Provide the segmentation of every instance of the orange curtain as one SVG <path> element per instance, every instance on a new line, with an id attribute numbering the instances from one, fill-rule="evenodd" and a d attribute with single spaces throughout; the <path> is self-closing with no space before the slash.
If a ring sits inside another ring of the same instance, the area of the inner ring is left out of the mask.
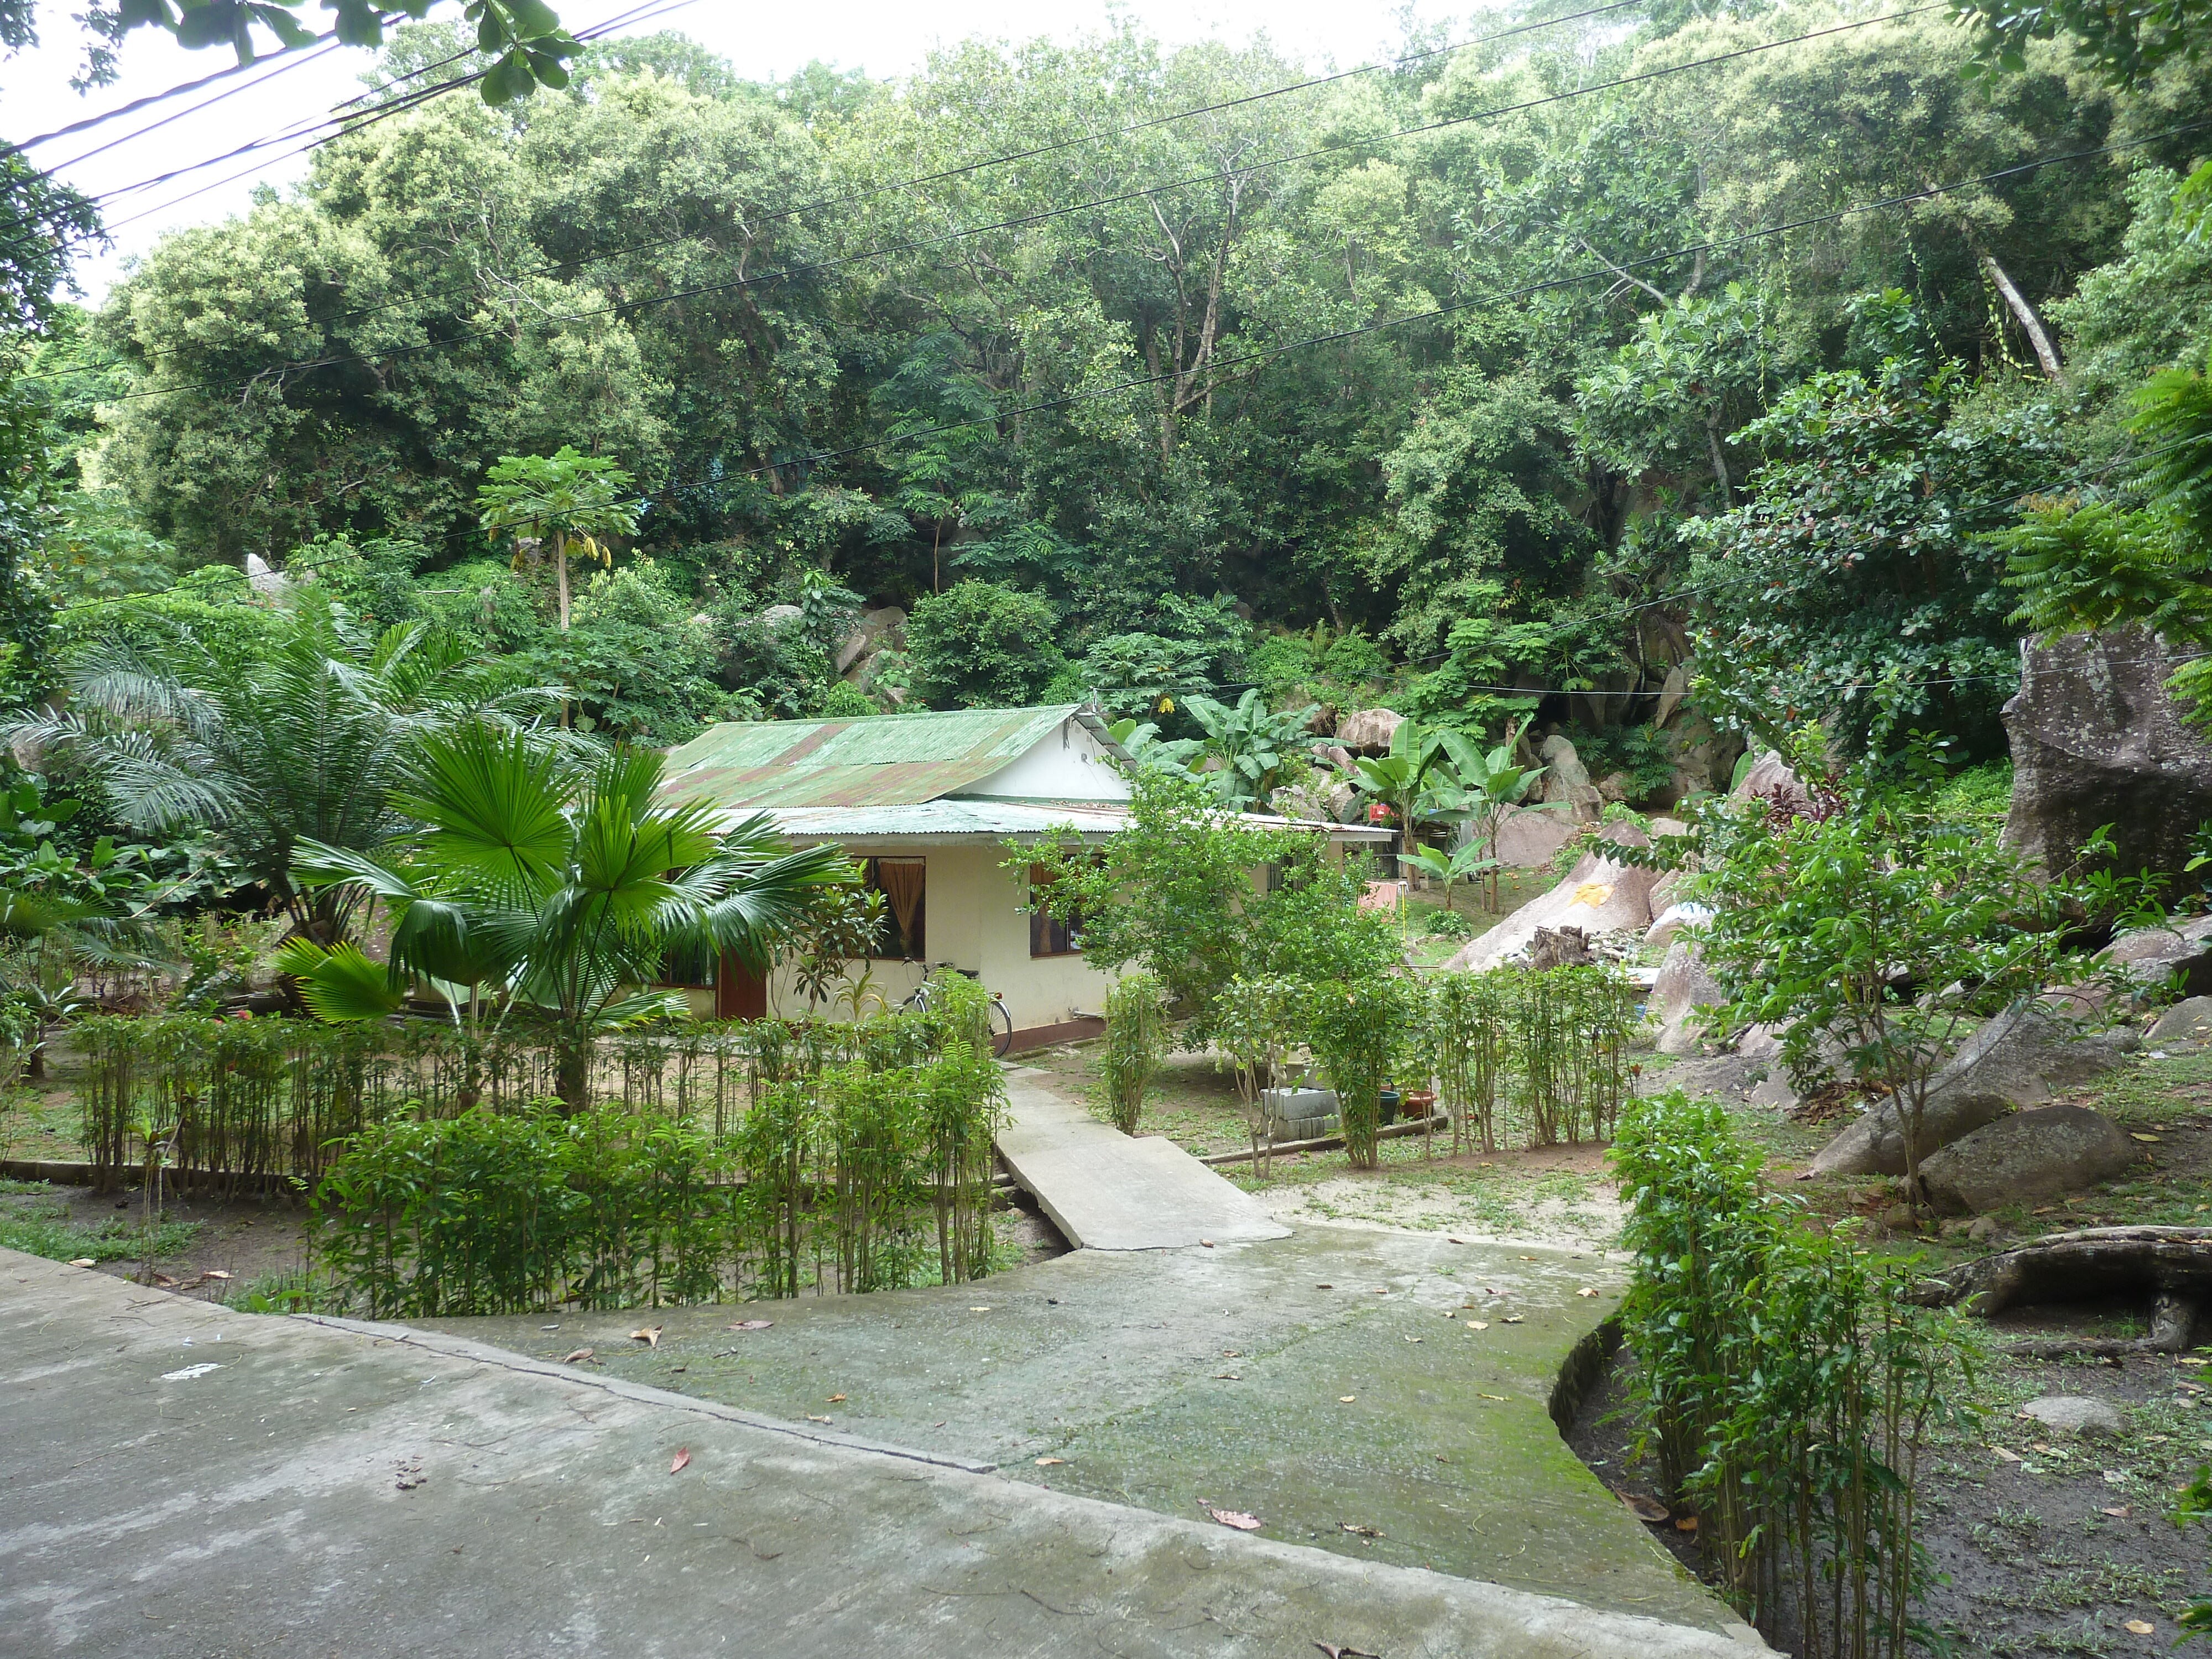
<path id="1" fill-rule="evenodd" d="M 925 890 L 926 863 L 923 860 L 877 860 L 877 884 L 885 895 L 910 957 L 914 946 L 914 921 Z"/>

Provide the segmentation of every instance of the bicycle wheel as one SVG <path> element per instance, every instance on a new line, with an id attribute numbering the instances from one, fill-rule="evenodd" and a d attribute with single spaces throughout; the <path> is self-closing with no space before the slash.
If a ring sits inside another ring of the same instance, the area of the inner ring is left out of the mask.
<path id="1" fill-rule="evenodd" d="M 993 1045 L 994 1057 L 1002 1058 L 1009 1052 L 1013 1035 L 1013 1027 L 1011 1015 L 1002 1000 L 994 996 L 991 1003 L 993 1024 L 994 1029 Z"/>

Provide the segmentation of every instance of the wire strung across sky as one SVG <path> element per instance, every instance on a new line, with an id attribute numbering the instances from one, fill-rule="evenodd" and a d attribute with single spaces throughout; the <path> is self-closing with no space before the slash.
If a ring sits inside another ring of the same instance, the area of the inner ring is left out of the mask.
<path id="1" fill-rule="evenodd" d="M 1370 148 L 1375 140 L 1370 137 L 1328 145 L 1236 167 L 1139 188 L 820 261 L 568 313 L 546 313 L 548 321 L 575 323 L 612 315 L 628 315 L 690 300 L 790 282 L 902 252 L 920 252 L 994 232 L 1026 228 L 1062 217 L 1262 172 L 1352 149 Z M 1946 9 L 1948 0 L 1771 40 L 1689 62 L 1404 129 L 1391 137 L 1421 136 L 1642 83 L 1814 40 Z M 361 353 L 348 351 L 270 367 L 240 381 L 191 382 L 125 394 L 117 403 L 192 390 L 246 391 L 256 384 L 313 369 L 367 361 Z M 491 325 L 379 352 L 374 359 L 379 364 L 507 334 L 505 325 Z M 2013 176 L 2047 163 L 2034 162 L 1984 175 L 1984 179 L 1913 193 L 1898 201 L 1921 200 L 1972 184 Z M 1691 254 L 1679 253 L 1638 259 L 1607 270 L 1615 272 Z M 2150 140 L 2139 140 L 2110 149 L 2129 148 Z"/>
<path id="2" fill-rule="evenodd" d="M 818 210 L 858 204 L 894 193 L 912 191 L 1091 144 L 1121 137 L 1362 76 L 1391 70 L 1531 33 L 1585 21 L 1644 5 L 1646 0 L 1610 0 L 1609 3 L 1502 30 L 1391 60 L 1150 118 L 1113 129 L 1086 132 L 884 185 L 824 197 L 754 217 L 755 226 L 774 224 Z M 341 324 L 431 297 L 445 297 L 467 291 L 462 284 L 411 291 L 377 304 L 342 312 L 334 321 Z M 691 232 L 595 252 L 596 259 L 621 258 L 702 238 Z M 574 262 L 554 261 L 517 273 L 510 280 L 557 272 Z M 1615 83 L 1606 82 L 1572 94 L 1606 90 Z M 175 351 L 149 353 L 147 362 L 156 362 Z M 785 272 L 757 280 L 782 280 L 795 273 Z M 997 227 L 981 227 L 963 234 L 979 234 Z M 1060 212 L 1081 211 L 1089 203 Z"/>
<path id="3" fill-rule="evenodd" d="M 2212 125 L 2209 118 L 2118 143 L 2049 157 L 1983 175 L 1802 218 L 1729 238 L 1716 239 L 1629 262 L 1462 299 L 1427 311 L 1305 337 L 1223 361 L 1223 366 L 1255 365 L 1296 351 L 1419 323 L 1480 306 L 1499 304 L 1617 275 L 1620 270 L 1668 263 L 1868 212 L 1883 211 L 2043 167 L 2076 162 L 2161 141 L 2177 134 Z M 673 495 L 726 487 L 733 480 L 784 468 L 810 471 L 824 463 L 921 437 L 974 429 L 988 422 L 949 422 L 797 457 L 769 465 L 734 470 L 696 479 L 665 482 L 633 503 L 643 511 Z M 1110 386 L 1038 400 L 997 412 L 998 420 L 1128 395 L 1170 380 L 1171 374 L 1135 376 Z M 1625 615 L 1698 595 L 1701 590 L 1686 590 L 1639 602 L 1618 614 Z M 2091 464 L 2084 473 L 2152 457 L 2178 445 L 2166 445 L 2144 454 Z M 474 529 L 457 529 L 422 545 L 439 545 L 481 533 Z M 2046 493 L 2066 481 L 2058 480 L 2021 495 Z M 309 568 L 309 561 L 294 561 L 286 568 Z M 88 605 L 121 602 L 104 599 L 84 602 Z M 1441 659 L 1447 653 L 1416 661 Z"/>

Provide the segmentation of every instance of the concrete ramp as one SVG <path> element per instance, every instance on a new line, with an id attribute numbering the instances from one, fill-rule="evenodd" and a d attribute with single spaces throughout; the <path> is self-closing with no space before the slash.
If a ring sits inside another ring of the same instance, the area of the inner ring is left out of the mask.
<path id="1" fill-rule="evenodd" d="M 1256 1200 L 1163 1137 L 1127 1137 L 1034 1082 L 1041 1073 L 1018 1069 L 1007 1075 L 1011 1120 L 996 1138 L 997 1147 L 1017 1180 L 1076 1249 L 1116 1250 L 1175 1249 L 1206 1243 L 1286 1238 L 1291 1233 Z"/>
<path id="2" fill-rule="evenodd" d="M 830 1441 L 806 1420 L 770 1426 L 747 1412 L 431 1333 L 241 1314 L 0 1249 L 0 1655 L 149 1659 L 343 1655 L 348 1659 L 704 1659 L 725 1654 L 793 1659 L 1046 1659 L 1109 1654 L 1136 1659 L 1310 1659 L 1317 1643 L 1400 1659 L 1743 1659 L 1749 1650 L 1717 1631 L 1249 1534 L 1215 1524 L 1182 1492 L 1174 1517 L 957 1467 L 945 1455 Z M 574 1341 L 577 1315 L 517 1321 L 535 1341 Z M 964 1319 L 976 1285 L 896 1295 L 903 1308 L 934 1297 Z M 656 1312 L 653 1322 L 695 1315 L 727 1346 L 732 1306 Z M 809 1412 L 843 1413 L 818 1401 L 860 1380 L 815 1372 L 806 1390 Z M 912 1370 L 896 1335 L 873 1339 L 895 1375 Z M 639 1317 L 608 1316 L 614 1357 Z M 1393 1421 L 1422 1419 L 1410 1393 L 1395 1398 Z M 1212 1267 L 1218 1253 L 1194 1251 L 1171 1261 Z M 805 1304 L 774 1303 L 775 1329 Z M 1115 1258 L 1061 1257 L 1110 1273 Z M 873 1300 L 811 1297 L 820 1309 Z"/>

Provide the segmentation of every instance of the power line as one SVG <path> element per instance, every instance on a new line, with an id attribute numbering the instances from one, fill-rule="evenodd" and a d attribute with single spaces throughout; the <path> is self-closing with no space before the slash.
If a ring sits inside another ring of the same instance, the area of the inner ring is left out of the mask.
<path id="1" fill-rule="evenodd" d="M 338 130 L 269 161 L 283 160 L 331 142 L 441 95 L 446 92 L 481 81 L 491 70 L 488 66 L 428 87 L 416 88 L 350 116 L 335 115 L 301 118 L 274 132 L 230 150 L 102 193 L 96 200 L 107 203 L 300 137 L 301 131 L 335 124 Z M 694 0 L 666 0 L 655 10 L 648 0 L 575 37 L 580 41 L 599 38 L 647 11 L 656 17 L 692 3 Z M 112 230 L 192 198 L 204 191 L 196 191 L 111 225 Z M 442 61 L 447 64 L 469 54 L 460 53 Z M 215 183 L 220 185 L 242 175 L 234 174 Z"/>
<path id="2" fill-rule="evenodd" d="M 185 107 L 146 125 L 121 135 L 82 153 L 53 163 L 45 169 L 49 177 L 158 131 L 175 122 L 199 113 L 243 92 L 261 90 L 280 76 L 312 59 L 326 54 L 335 44 L 335 33 L 319 37 L 314 46 L 261 60 L 259 64 L 274 64 L 270 73 L 258 80 L 240 82 L 214 96 Z"/>
<path id="3" fill-rule="evenodd" d="M 87 131 L 129 114 L 274 62 L 300 58 L 336 39 L 334 30 L 315 37 L 310 43 L 260 57 L 140 98 L 111 110 L 65 125 L 6 147 L 20 152 L 79 131 Z"/>
<path id="4" fill-rule="evenodd" d="M 893 192 L 911 190 L 1060 152 L 1083 144 L 1098 143 L 1370 74 L 1393 70 L 1527 33 L 1580 21 L 1644 5 L 1647 0 L 1610 0 L 1607 3 L 1577 12 L 1515 27 L 1405 57 L 1219 101 L 984 159 L 894 183 L 823 198 L 759 216 L 755 222 L 764 226 L 823 209 L 856 204 Z M 349 322 L 434 295 L 445 295 L 465 291 L 459 284 L 419 292 L 340 313 L 336 322 Z M 695 239 L 684 233 L 595 253 L 595 259 L 623 258 Z M 518 278 L 556 272 L 573 261 L 552 261 L 516 274 Z M 179 353 L 173 349 L 149 354 L 149 363 Z"/>
<path id="5" fill-rule="evenodd" d="M 1620 270 L 1668 262 L 1738 246 L 1863 214 L 1906 205 L 2040 168 L 2083 161 L 2153 143 L 2212 125 L 2209 118 L 2119 143 L 2057 155 L 1944 185 L 1804 217 L 1729 238 L 1717 239 L 1627 262 L 1462 299 L 1430 311 L 1300 338 L 1217 362 L 1216 368 L 1261 363 L 1316 345 L 1334 343 L 1484 306 L 1501 303 L 1616 276 Z M 921 437 L 975 428 L 989 422 L 949 422 L 714 476 L 667 483 L 636 501 L 646 510 L 672 496 L 720 487 L 729 482 L 787 467 L 806 468 Z M 997 412 L 993 421 L 1105 400 L 1171 381 L 1174 373 L 1133 377 L 1115 386 L 1040 400 Z M 1680 591 L 1623 609 L 1621 616 L 1735 585 L 1715 584 L 1705 589 Z M 441 546 L 482 532 L 456 529 L 419 546 Z M 2142 456 L 2096 464 L 2104 468 L 2162 452 L 2151 450 Z M 1440 659 L 1451 654 L 1445 652 L 1415 662 Z"/>
<path id="6" fill-rule="evenodd" d="M 1369 148 L 1376 140 L 1364 138 L 1319 147 L 1217 173 L 1212 172 L 996 222 L 755 276 L 681 289 L 641 300 L 621 301 L 571 313 L 549 313 L 556 321 L 573 323 L 607 315 L 626 314 L 712 295 L 789 281 L 902 252 L 919 251 L 1000 230 L 1018 228 L 1231 177 L 1239 178 L 1347 149 Z M 1707 58 L 1401 130 L 1390 137 L 1408 137 L 1462 126 L 1703 68 L 1832 34 L 1856 30 L 1944 9 L 1948 0 L 1782 38 Z M 359 352 L 349 351 L 271 367 L 241 382 L 201 382 L 127 393 L 116 403 L 194 390 L 244 389 L 256 381 L 368 360 Z M 492 326 L 387 349 L 376 355 L 380 363 L 504 334 L 503 327 Z M 1904 199 L 1925 199 L 1925 191 Z"/>

